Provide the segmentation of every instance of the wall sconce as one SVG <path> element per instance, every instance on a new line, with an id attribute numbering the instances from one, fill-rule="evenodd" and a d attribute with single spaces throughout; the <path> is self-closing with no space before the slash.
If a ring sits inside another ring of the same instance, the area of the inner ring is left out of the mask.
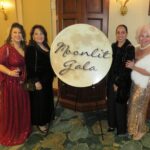
<path id="1" fill-rule="evenodd" d="M 130 0 L 116 0 L 116 2 L 119 2 L 121 6 L 120 9 L 120 10 L 121 15 L 125 16 L 123 15 L 127 14 L 128 9 L 127 6 L 126 6 L 129 1 Z"/>
<path id="2" fill-rule="evenodd" d="M 8 18 L 7 13 L 6 15 L 5 5 L 5 1 L 4 0 L 0 0 L 0 12 L 2 12 L 4 16 L 4 20 L 7 20 Z"/>

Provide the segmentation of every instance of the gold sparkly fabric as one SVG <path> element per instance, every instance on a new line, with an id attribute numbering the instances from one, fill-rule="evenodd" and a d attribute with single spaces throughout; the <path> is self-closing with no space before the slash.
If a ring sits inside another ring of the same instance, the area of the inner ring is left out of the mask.
<path id="1" fill-rule="evenodd" d="M 148 88 L 142 88 L 137 85 L 133 83 L 132 86 L 131 90 L 131 94 L 129 102 L 128 119 L 128 131 L 130 135 L 135 135 L 139 132 L 143 132 L 142 133 L 147 131 L 147 127 L 145 123 L 146 119 L 147 110 L 150 98 L 150 80 L 147 87 Z"/>

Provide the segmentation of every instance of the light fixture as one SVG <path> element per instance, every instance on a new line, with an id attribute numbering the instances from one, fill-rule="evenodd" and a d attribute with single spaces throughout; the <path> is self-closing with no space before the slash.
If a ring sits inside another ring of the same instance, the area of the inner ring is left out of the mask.
<path id="1" fill-rule="evenodd" d="M 128 9 L 127 6 L 126 6 L 129 1 L 130 0 L 116 0 L 116 2 L 119 2 L 121 6 L 120 9 L 120 10 L 121 15 L 125 16 L 123 15 L 127 14 Z"/>
<path id="2" fill-rule="evenodd" d="M 5 4 L 5 0 L 0 0 L 0 12 L 2 12 L 4 16 L 4 20 L 7 20 L 8 18 L 7 13 L 6 15 Z"/>

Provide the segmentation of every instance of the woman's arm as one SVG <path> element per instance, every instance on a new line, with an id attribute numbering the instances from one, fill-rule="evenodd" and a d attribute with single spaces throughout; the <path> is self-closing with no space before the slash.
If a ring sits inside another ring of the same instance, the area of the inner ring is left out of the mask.
<path id="1" fill-rule="evenodd" d="M 10 45 L 7 44 L 3 45 L 0 49 L 0 72 L 2 72 L 4 74 L 15 77 L 19 77 L 20 68 L 19 70 L 19 68 L 13 69 L 15 70 L 11 70 L 4 64 L 7 64 L 9 52 L 9 46 Z"/>
<path id="2" fill-rule="evenodd" d="M 146 76 L 150 76 L 150 72 L 149 72 L 146 70 L 140 67 L 135 66 L 135 62 L 134 61 L 130 61 L 130 60 L 126 62 L 126 68 L 129 68 L 138 72 Z"/>
<path id="3" fill-rule="evenodd" d="M 11 75 L 11 70 L 4 66 L 5 65 L 0 64 L 0 72 L 1 72 L 7 75 Z"/>
<path id="4" fill-rule="evenodd" d="M 7 75 L 15 77 L 19 77 L 19 74 L 20 70 L 21 69 L 17 68 L 13 70 L 8 69 L 7 67 L 1 64 L 0 65 L 0 72 L 1 72 Z"/>

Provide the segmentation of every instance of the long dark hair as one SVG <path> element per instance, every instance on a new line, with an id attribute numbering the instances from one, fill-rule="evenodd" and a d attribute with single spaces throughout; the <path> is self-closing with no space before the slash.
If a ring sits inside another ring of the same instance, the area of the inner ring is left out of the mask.
<path id="1" fill-rule="evenodd" d="M 45 29 L 42 25 L 34 25 L 31 30 L 30 34 L 30 38 L 29 45 L 35 45 L 36 43 L 33 38 L 33 35 L 36 29 L 38 29 L 44 34 L 44 38 L 43 45 L 49 49 L 50 49 L 48 43 L 47 33 Z"/>
<path id="2" fill-rule="evenodd" d="M 18 28 L 21 32 L 22 36 L 23 40 L 22 38 L 20 45 L 21 43 L 21 48 L 22 46 L 23 50 L 25 50 L 26 42 L 26 36 L 25 31 L 22 25 L 16 22 L 12 24 L 10 29 L 9 34 L 6 40 L 6 43 L 9 44 L 11 43 L 11 37 L 12 31 L 14 28 Z"/>

